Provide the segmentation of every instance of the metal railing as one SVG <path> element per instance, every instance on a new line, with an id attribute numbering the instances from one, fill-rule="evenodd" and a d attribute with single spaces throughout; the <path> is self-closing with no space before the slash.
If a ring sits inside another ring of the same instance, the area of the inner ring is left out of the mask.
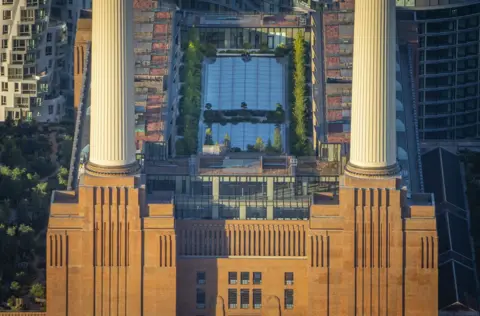
<path id="1" fill-rule="evenodd" d="M 81 92 L 79 105 L 77 111 L 74 136 L 72 150 L 69 174 L 67 186 L 67 190 L 71 190 L 75 187 L 78 176 L 78 165 L 82 148 L 80 148 L 79 139 L 81 139 L 82 134 L 83 130 L 83 124 L 85 117 L 86 109 L 85 105 L 88 101 L 86 97 L 88 93 L 90 72 L 89 73 L 90 63 L 91 43 L 88 42 L 85 57 L 85 62 L 83 71 L 83 75 Z"/>

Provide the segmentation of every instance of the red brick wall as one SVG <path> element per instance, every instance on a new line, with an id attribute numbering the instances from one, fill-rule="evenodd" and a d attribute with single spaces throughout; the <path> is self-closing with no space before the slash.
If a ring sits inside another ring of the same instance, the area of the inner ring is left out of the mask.
<path id="1" fill-rule="evenodd" d="M 326 44 L 325 46 L 325 50 L 328 57 L 329 54 L 336 54 L 340 52 L 340 45 L 338 44 Z"/>
<path id="2" fill-rule="evenodd" d="M 325 28 L 325 35 L 327 39 L 337 39 L 339 36 L 339 26 L 337 25 L 327 25 Z"/>

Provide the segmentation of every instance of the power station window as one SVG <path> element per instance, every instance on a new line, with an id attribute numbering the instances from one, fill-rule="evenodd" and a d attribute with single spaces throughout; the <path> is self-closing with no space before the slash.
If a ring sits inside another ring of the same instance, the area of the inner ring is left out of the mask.
<path id="1" fill-rule="evenodd" d="M 262 306 L 262 290 L 260 289 L 254 289 L 253 292 L 253 305 L 254 309 L 260 309 Z"/>
<path id="2" fill-rule="evenodd" d="M 249 284 L 249 272 L 241 272 L 241 284 Z"/>
<path id="3" fill-rule="evenodd" d="M 229 284 L 237 284 L 237 272 L 229 272 L 228 274 Z"/>
<path id="4" fill-rule="evenodd" d="M 237 308 L 237 289 L 228 289 L 228 303 L 229 309 L 233 309 Z"/>
<path id="5" fill-rule="evenodd" d="M 205 309 L 205 305 L 206 299 L 205 290 L 203 289 L 197 288 L 196 293 L 196 308 L 199 309 Z"/>
<path id="6" fill-rule="evenodd" d="M 253 272 L 253 284 L 261 284 L 262 282 L 262 273 L 260 272 Z"/>
<path id="7" fill-rule="evenodd" d="M 294 291 L 291 289 L 286 289 L 284 293 L 285 297 L 285 309 L 293 309 L 294 305 Z"/>
<path id="8" fill-rule="evenodd" d="M 294 276 L 293 272 L 285 272 L 285 285 L 293 285 L 294 283 Z"/>
<path id="9" fill-rule="evenodd" d="M 197 272 L 197 285 L 202 285 L 206 283 L 206 273 L 204 272 Z"/>
<path id="10" fill-rule="evenodd" d="M 248 309 L 249 307 L 249 290 L 247 289 L 241 289 L 240 292 L 241 304 L 241 308 L 244 309 Z"/>

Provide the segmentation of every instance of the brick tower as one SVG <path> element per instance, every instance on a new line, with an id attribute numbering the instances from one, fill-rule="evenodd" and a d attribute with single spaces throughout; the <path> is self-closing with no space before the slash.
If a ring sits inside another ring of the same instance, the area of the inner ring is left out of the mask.
<path id="1" fill-rule="evenodd" d="M 102 0 L 93 2 L 92 40 L 91 125 L 90 158 L 86 168 L 87 172 L 82 177 L 77 191 L 55 192 L 53 196 L 47 236 L 47 293 L 48 315 L 56 316 L 75 315 L 175 315 L 175 297 L 170 293 L 175 293 L 175 241 L 173 229 L 173 206 L 170 201 L 157 205 L 153 203 L 146 205 L 144 184 L 135 157 L 133 91 L 133 13 L 132 0 Z"/>

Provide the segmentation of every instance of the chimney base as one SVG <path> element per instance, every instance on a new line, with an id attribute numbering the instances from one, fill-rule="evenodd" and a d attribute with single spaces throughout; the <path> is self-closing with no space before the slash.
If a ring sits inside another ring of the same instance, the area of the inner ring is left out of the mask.
<path id="1" fill-rule="evenodd" d="M 392 178 L 399 176 L 400 172 L 400 168 L 398 163 L 385 167 L 372 168 L 364 167 L 360 167 L 348 162 L 345 168 L 345 174 L 351 177 L 357 178 L 368 179 Z"/>
<path id="2" fill-rule="evenodd" d="M 128 165 L 122 166 L 102 166 L 95 164 L 91 162 L 88 162 L 85 168 L 86 172 L 90 175 L 94 176 L 107 177 L 116 176 L 114 177 L 133 175 L 138 173 L 140 169 L 140 166 L 136 160 L 135 162 Z"/>

